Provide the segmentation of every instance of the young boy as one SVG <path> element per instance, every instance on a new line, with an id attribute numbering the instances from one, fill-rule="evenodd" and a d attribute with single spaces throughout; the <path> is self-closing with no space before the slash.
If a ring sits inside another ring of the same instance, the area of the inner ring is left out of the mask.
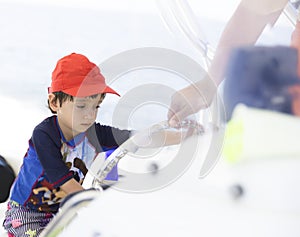
<path id="1" fill-rule="evenodd" d="M 49 89 L 48 102 L 49 108 L 54 115 L 47 118 L 35 127 L 29 143 L 29 147 L 24 157 L 23 164 L 11 190 L 10 200 L 3 225 L 10 237 L 38 236 L 58 210 L 61 199 L 67 195 L 82 190 L 81 184 L 89 166 L 98 153 L 117 147 L 130 137 L 131 131 L 101 125 L 95 121 L 99 107 L 107 93 L 119 94 L 105 84 L 105 80 L 97 66 L 88 60 L 84 55 L 73 53 L 59 60 L 52 74 L 52 83 Z M 117 177 L 116 170 L 112 170 L 106 179 L 114 181 Z"/>

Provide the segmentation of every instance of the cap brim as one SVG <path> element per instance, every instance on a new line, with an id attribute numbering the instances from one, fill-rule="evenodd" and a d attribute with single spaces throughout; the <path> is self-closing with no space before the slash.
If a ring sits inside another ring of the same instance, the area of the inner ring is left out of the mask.
<path id="1" fill-rule="evenodd" d="M 94 95 L 99 94 L 103 94 L 107 93 L 114 94 L 118 96 L 120 96 L 121 95 L 111 88 L 107 86 L 105 88 L 101 88 L 94 85 L 86 85 L 79 88 L 75 88 L 65 89 L 61 91 L 65 93 L 71 95 L 75 97 L 85 97 Z M 52 88 L 48 88 L 48 92 L 50 93 L 55 92 L 50 89 Z"/>

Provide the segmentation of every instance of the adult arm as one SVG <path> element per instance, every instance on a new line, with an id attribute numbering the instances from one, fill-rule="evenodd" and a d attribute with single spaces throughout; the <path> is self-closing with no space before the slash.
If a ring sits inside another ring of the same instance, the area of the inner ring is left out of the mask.
<path id="1" fill-rule="evenodd" d="M 240 3 L 225 27 L 222 33 L 216 49 L 216 52 L 207 74 L 206 77 L 193 84 L 174 93 L 172 97 L 167 117 L 171 126 L 175 126 L 186 117 L 200 110 L 208 107 L 212 101 L 219 85 L 224 78 L 224 73 L 230 53 L 233 48 L 245 45 L 253 45 L 257 40 L 263 31 L 265 27 L 269 24 L 273 25 L 276 21 L 285 7 L 287 0 L 266 0 L 262 1 L 254 0 L 245 0 Z"/>

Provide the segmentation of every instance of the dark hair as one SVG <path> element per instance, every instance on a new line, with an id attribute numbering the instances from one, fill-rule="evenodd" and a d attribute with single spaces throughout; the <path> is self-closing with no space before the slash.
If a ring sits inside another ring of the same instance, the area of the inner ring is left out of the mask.
<path id="1" fill-rule="evenodd" d="M 74 97 L 73 96 L 60 91 L 58 92 L 53 92 L 54 96 L 55 94 L 54 100 L 55 104 L 58 100 L 61 108 L 63 102 L 68 101 L 66 100 L 73 101 L 74 99 Z M 49 99 L 48 100 L 48 107 L 53 114 L 56 114 L 56 112 L 51 109 Z M 106 94 L 105 93 L 101 94 L 101 96 L 102 101 L 104 99 Z M 97 94 L 93 95 L 87 97 L 94 98 L 95 98 L 99 95 Z"/>

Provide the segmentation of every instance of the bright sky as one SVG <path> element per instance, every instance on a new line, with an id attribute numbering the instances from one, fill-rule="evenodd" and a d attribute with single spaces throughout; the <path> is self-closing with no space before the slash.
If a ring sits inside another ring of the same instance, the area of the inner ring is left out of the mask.
<path id="1" fill-rule="evenodd" d="M 45 1 L 37 0 L 26 0 L 28 1 L 20 0 L 0 0 L 0 2 L 11 2 L 27 3 L 46 4 L 64 6 L 85 8 L 114 10 L 127 11 L 152 11 L 156 8 L 158 3 L 165 3 L 177 0 L 109 0 L 111 1 L 103 0 L 43 0 Z M 204 0 L 188 0 L 188 2 L 195 12 L 199 13 L 203 16 L 219 19 L 227 19 L 239 2 L 239 0 L 234 0 L 218 1 L 216 6 L 216 1 Z"/>

